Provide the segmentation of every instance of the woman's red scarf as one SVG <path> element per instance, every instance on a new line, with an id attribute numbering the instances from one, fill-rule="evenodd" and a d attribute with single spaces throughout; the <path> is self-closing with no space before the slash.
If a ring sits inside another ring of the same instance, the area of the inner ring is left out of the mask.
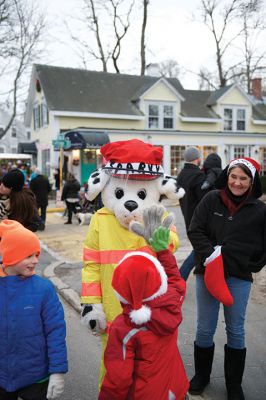
<path id="1" fill-rule="evenodd" d="M 220 196 L 223 202 L 229 211 L 231 217 L 232 216 L 245 204 L 245 203 L 247 199 L 250 195 L 252 188 L 251 186 L 244 195 L 240 196 L 234 196 L 227 186 L 223 189 L 220 192 Z"/>

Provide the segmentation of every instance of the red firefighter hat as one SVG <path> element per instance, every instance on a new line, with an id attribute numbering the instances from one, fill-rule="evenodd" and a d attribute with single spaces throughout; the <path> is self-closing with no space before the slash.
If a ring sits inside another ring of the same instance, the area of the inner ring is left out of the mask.
<path id="1" fill-rule="evenodd" d="M 113 176 L 130 179 L 145 180 L 155 179 L 165 174 L 162 167 L 163 151 L 161 147 L 156 146 L 149 144 L 137 139 L 132 139 L 130 140 L 113 142 L 103 145 L 100 152 L 107 161 L 106 165 L 102 168 L 108 173 Z"/>

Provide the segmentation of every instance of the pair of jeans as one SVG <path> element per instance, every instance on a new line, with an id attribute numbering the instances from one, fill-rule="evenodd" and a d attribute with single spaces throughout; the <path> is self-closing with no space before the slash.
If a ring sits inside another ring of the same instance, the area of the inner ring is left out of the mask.
<path id="1" fill-rule="evenodd" d="M 18 391 L 11 392 L 7 392 L 2 388 L 0 386 L 0 400 L 16 400 L 20 398 L 24 400 L 46 400 L 47 391 L 49 382 L 48 380 L 46 381 L 41 383 L 37 383 L 17 390 Z"/>
<path id="2" fill-rule="evenodd" d="M 228 347 L 236 349 L 241 349 L 245 348 L 245 330 L 244 328 L 247 306 L 251 288 L 251 282 L 236 278 L 232 277 L 225 280 L 234 299 L 234 303 L 231 307 L 223 306 L 224 310 L 225 326 L 227 338 L 227 343 Z M 206 288 L 203 275 L 196 275 L 196 289 L 197 311 L 197 321 L 196 344 L 200 347 L 212 347 L 214 335 L 217 327 L 220 305 L 221 303 L 212 296 Z"/>
<path id="3" fill-rule="evenodd" d="M 180 268 L 180 272 L 181 276 L 185 281 L 187 280 L 192 269 L 194 268 L 195 264 L 195 254 L 194 250 L 192 250 L 188 257 L 185 259 Z"/>

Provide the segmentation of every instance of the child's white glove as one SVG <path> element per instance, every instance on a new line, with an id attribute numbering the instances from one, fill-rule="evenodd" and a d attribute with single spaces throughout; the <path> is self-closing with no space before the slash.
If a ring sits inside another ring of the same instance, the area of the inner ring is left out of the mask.
<path id="1" fill-rule="evenodd" d="M 63 393 L 64 389 L 64 374 L 60 373 L 56 373 L 50 375 L 47 393 L 47 399 L 55 399 L 57 398 Z"/>

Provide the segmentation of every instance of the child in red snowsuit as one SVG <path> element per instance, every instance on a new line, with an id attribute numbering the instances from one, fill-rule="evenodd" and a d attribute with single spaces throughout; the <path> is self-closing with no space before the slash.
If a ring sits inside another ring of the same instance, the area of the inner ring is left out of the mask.
<path id="1" fill-rule="evenodd" d="M 145 253 L 135 251 L 125 256 L 118 265 L 114 272 L 112 284 L 123 307 L 123 313 L 116 318 L 112 323 L 104 358 L 106 373 L 99 396 L 99 400 L 167 400 L 171 399 L 180 400 L 185 399 L 189 384 L 177 345 L 178 327 L 182 319 L 181 308 L 184 298 L 186 285 L 179 272 L 175 258 L 168 249 L 169 230 L 161 226 L 154 233 L 150 242 L 157 254 L 157 258 Z"/>

